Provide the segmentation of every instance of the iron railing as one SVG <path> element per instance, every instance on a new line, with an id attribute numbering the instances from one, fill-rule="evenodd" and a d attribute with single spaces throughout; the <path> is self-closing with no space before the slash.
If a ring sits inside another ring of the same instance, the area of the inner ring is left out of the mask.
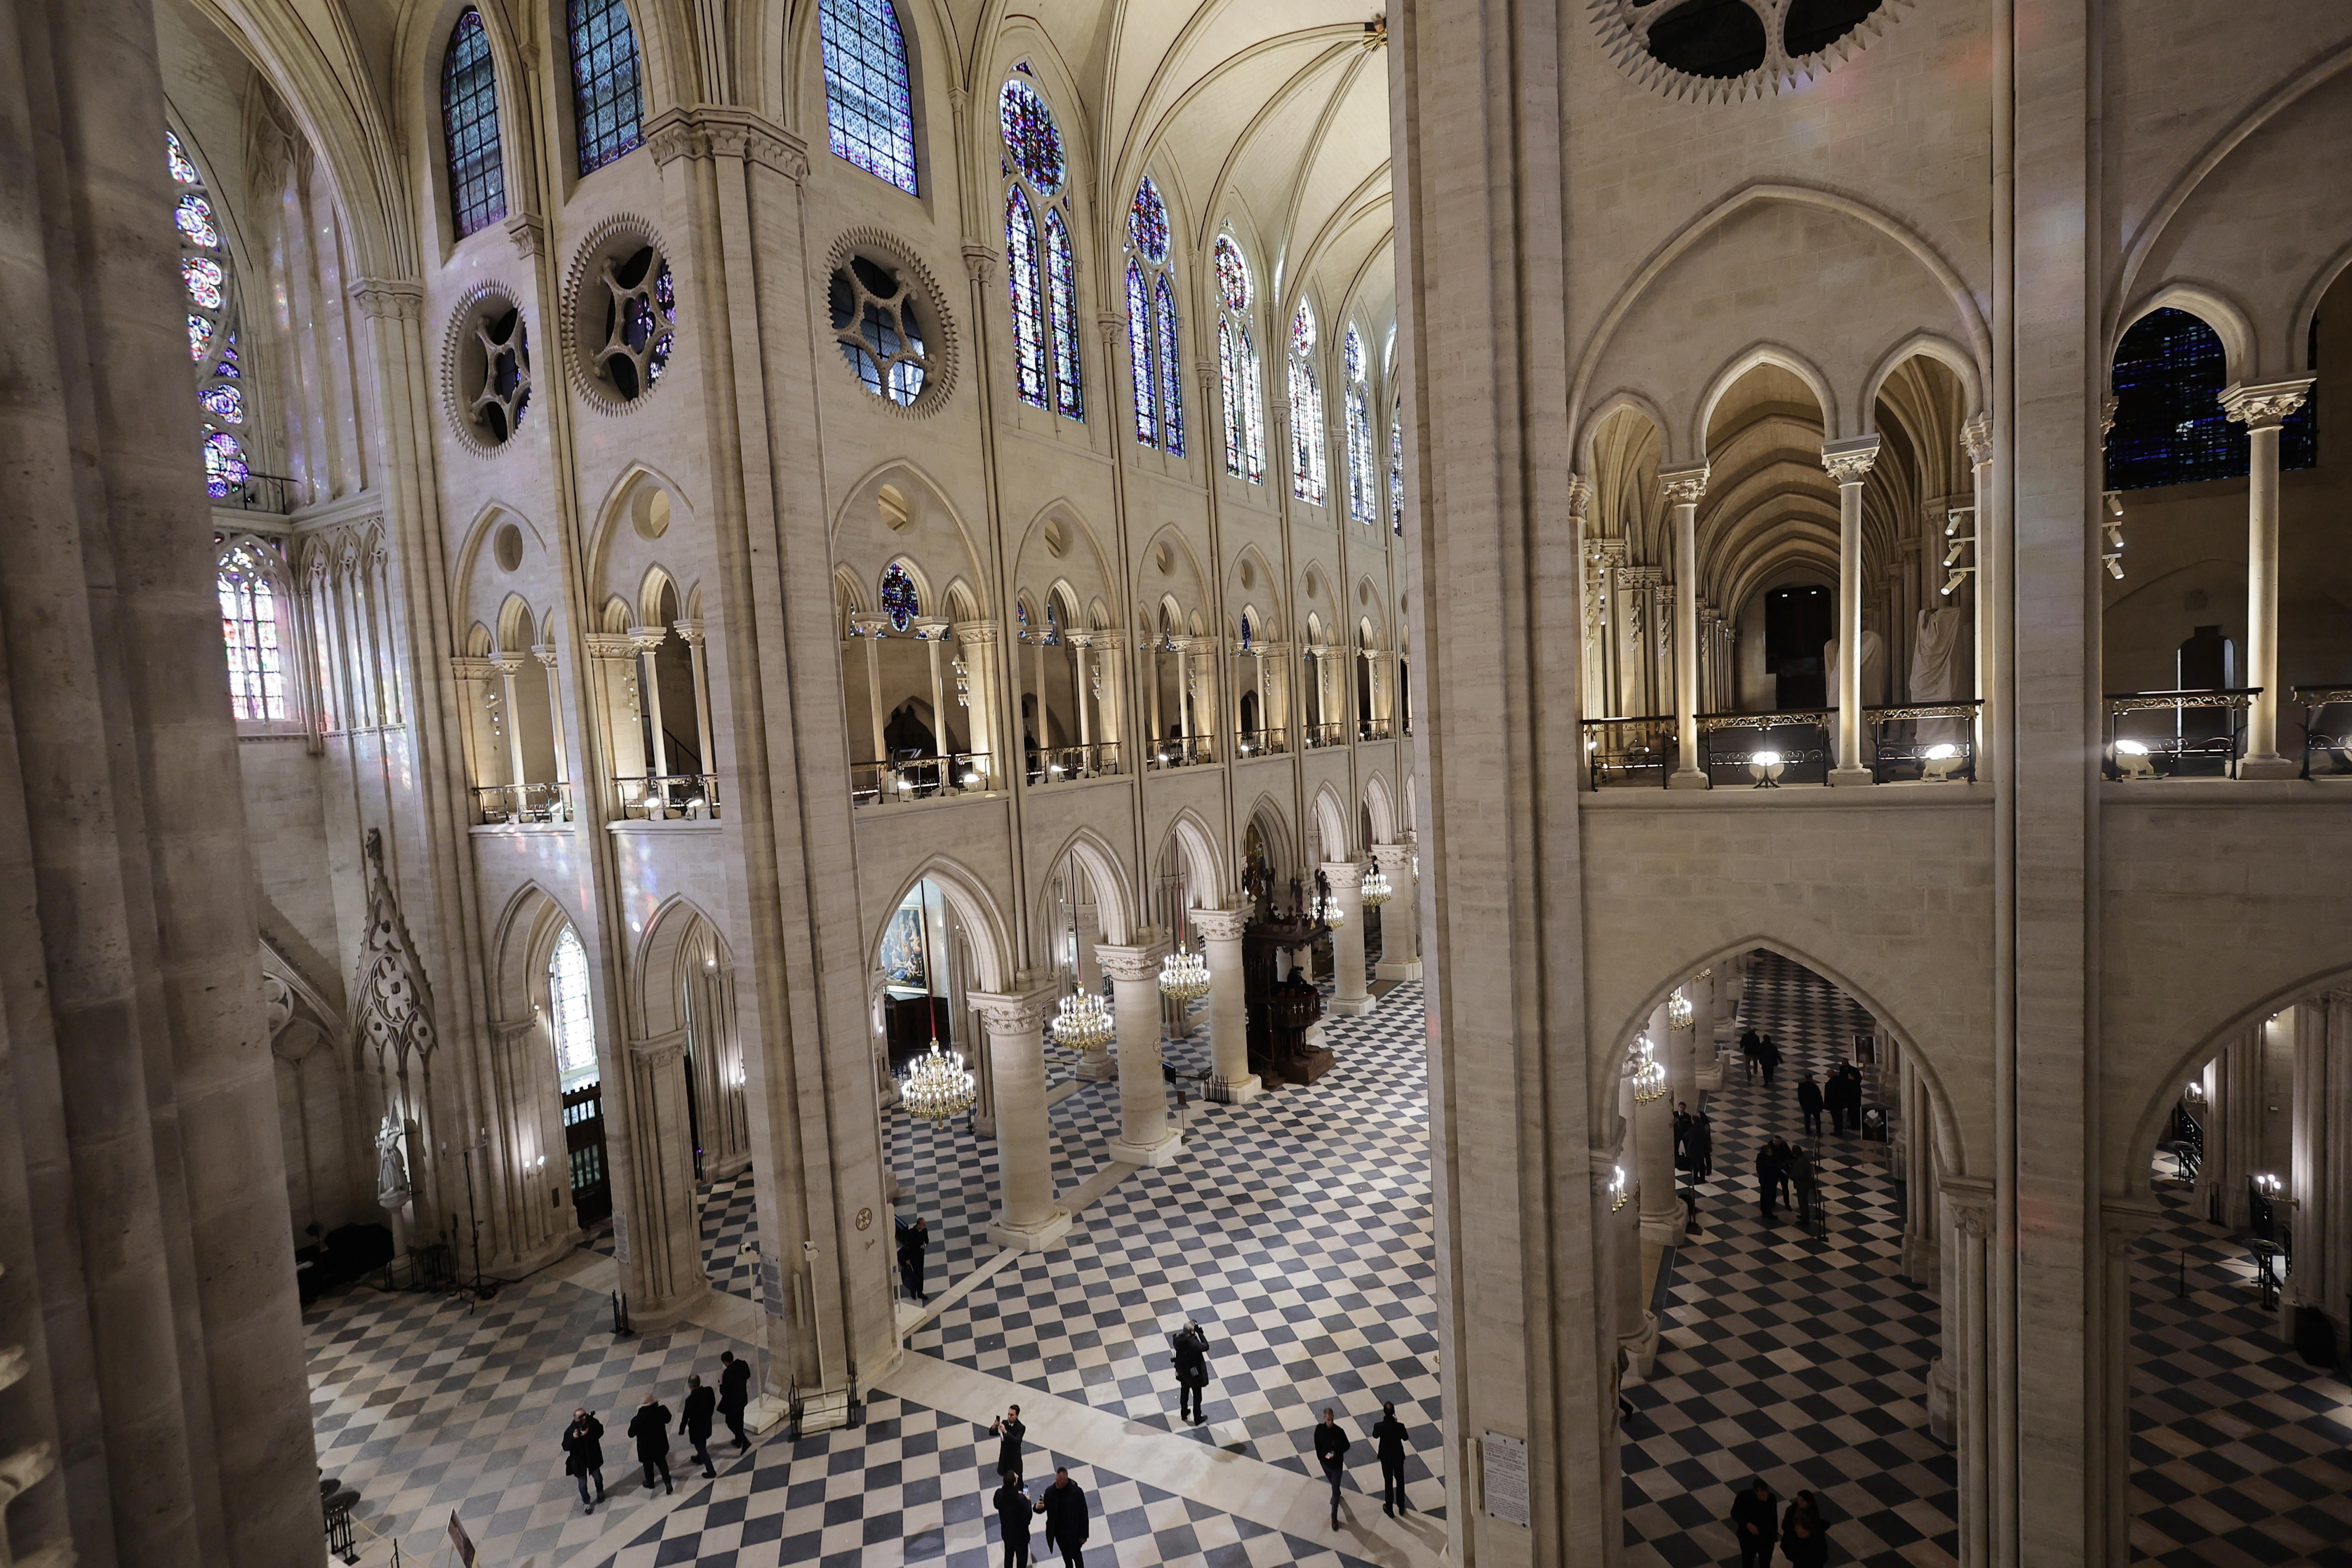
<path id="1" fill-rule="evenodd" d="M 2302 777 L 2352 774 L 2352 686 L 2295 687 L 2292 691 L 2293 702 L 2305 710 Z M 2328 710 L 2336 710 L 2332 720 Z"/>
<path id="2" fill-rule="evenodd" d="M 1369 718 L 1360 721 L 1359 738 L 1366 742 L 1392 739 L 1393 728 L 1391 719 L 1386 718 Z"/>
<path id="3" fill-rule="evenodd" d="M 1581 728 L 1591 788 L 1597 790 L 1613 784 L 1664 786 L 1678 758 L 1676 721 L 1672 715 L 1633 718 L 1608 718 L 1582 721 Z"/>
<path id="4" fill-rule="evenodd" d="M 1830 725 L 1832 710 L 1812 710 L 1777 712 L 1699 715 L 1701 770 L 1706 773 L 1710 786 L 1724 784 L 1776 787 L 1781 784 L 1826 784 L 1831 757 Z"/>
<path id="5" fill-rule="evenodd" d="M 1032 754 L 1028 776 L 1031 784 L 1061 783 L 1103 776 L 1115 776 L 1121 773 L 1119 744 L 1116 742 L 1102 742 L 1086 745 L 1053 747 Z"/>
<path id="6" fill-rule="evenodd" d="M 1956 702 L 1866 707 L 1864 711 L 1872 746 L 1871 767 L 1874 782 L 1975 780 L 1975 722 L 1981 700 L 1972 700 Z"/>
<path id="7" fill-rule="evenodd" d="M 2111 780 L 2186 776 L 2235 776 L 2246 739 L 2245 716 L 2262 688 L 2191 689 L 2106 694 L 2105 776 Z"/>
<path id="8" fill-rule="evenodd" d="M 1286 754 L 1289 751 L 1286 730 L 1279 728 L 1239 731 L 1236 737 L 1236 753 L 1243 759 Z"/>
<path id="9" fill-rule="evenodd" d="M 567 782 L 480 786 L 475 789 L 477 822 L 483 825 L 508 825 L 568 823 L 573 820 L 573 808 Z"/>
<path id="10" fill-rule="evenodd" d="M 912 801 L 993 789 L 992 760 L 988 752 L 960 752 L 942 756 L 908 756 L 891 762 L 868 762 L 851 764 L 851 791 L 854 806 Z"/>
<path id="11" fill-rule="evenodd" d="M 1305 726 L 1303 733 L 1305 748 L 1310 750 L 1344 744 L 1346 737 L 1345 726 L 1339 721 Z"/>
<path id="12" fill-rule="evenodd" d="M 620 816 L 648 820 L 697 820 L 719 816 L 719 803 L 716 774 L 691 773 L 614 778 Z"/>
<path id="13" fill-rule="evenodd" d="M 1147 763 L 1150 768 L 1160 770 L 1209 763 L 1215 761 L 1214 750 L 1210 738 L 1204 735 L 1170 737 L 1154 742 Z"/>

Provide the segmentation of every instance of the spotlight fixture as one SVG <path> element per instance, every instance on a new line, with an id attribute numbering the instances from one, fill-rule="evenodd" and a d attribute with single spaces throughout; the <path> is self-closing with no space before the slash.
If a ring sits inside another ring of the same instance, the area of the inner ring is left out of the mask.
<path id="1" fill-rule="evenodd" d="M 1963 760 L 1962 749 L 1951 742 L 1937 742 L 1921 753 L 1923 782 L 1948 781 L 1959 767 Z"/>
<path id="2" fill-rule="evenodd" d="M 1786 761 L 1779 752 L 1767 750 L 1753 753 L 1746 765 L 1757 788 L 1780 788 L 1779 781 L 1786 767 Z"/>
<path id="3" fill-rule="evenodd" d="M 2157 775 L 2149 748 L 2142 742 L 2128 739 L 2117 739 L 2113 745 L 2114 761 L 2120 774 L 2126 779 L 2148 779 Z"/>

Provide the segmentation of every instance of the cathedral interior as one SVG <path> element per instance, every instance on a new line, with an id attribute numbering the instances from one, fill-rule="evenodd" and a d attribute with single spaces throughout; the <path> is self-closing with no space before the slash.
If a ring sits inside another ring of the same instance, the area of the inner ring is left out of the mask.
<path id="1" fill-rule="evenodd" d="M 1673 1568 L 1738 1561 L 1986 1568 L 2352 1563 L 2352 8 L 2326 0 L 0 0 L 0 1568 L 995 1564 L 1041 1510 L 1036 1560 L 1133 1568 Z"/>

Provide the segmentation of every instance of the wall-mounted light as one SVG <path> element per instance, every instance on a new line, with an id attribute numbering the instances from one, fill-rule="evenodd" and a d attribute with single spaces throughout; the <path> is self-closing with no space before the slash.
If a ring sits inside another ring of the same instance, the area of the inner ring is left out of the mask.
<path id="1" fill-rule="evenodd" d="M 2149 748 L 2142 742 L 2123 737 L 2113 743 L 2114 759 L 2119 773 L 2127 779 L 2146 779 L 2157 776 Z"/>
<path id="2" fill-rule="evenodd" d="M 2103 521 L 2103 566 L 2114 579 L 2122 579 L 2125 574 L 2120 557 L 2124 547 L 2121 491 L 2108 490 L 2104 496 L 2105 515 Z"/>
<path id="3" fill-rule="evenodd" d="M 1780 787 L 1779 781 L 1785 770 L 1786 761 L 1779 752 L 1767 750 L 1753 753 L 1747 765 L 1757 788 Z"/>

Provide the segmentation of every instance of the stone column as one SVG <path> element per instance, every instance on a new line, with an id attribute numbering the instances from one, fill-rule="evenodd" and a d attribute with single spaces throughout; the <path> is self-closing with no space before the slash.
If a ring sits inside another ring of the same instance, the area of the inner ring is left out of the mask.
<path id="1" fill-rule="evenodd" d="M 1381 908 L 1383 923 L 1383 956 L 1376 971 L 1377 978 L 1404 982 L 1422 978 L 1417 921 L 1418 892 L 1412 875 L 1413 847 L 1408 844 L 1375 845 L 1372 852 L 1376 864 L 1387 875 L 1391 888 L 1391 899 Z"/>
<path id="2" fill-rule="evenodd" d="M 1623 1184 L 1610 1217 L 1614 1265 L 1615 1321 L 1620 1349 L 1631 1359 L 1633 1371 L 1646 1378 L 1654 1365 L 1661 1329 L 1649 1307 L 1644 1289 L 1647 1245 L 1641 1230 L 1642 1184 L 1639 1171 L 1639 1138 L 1629 1081 L 1621 1076 L 1619 1099 L 1625 1131 L 1614 1168 Z"/>
<path id="3" fill-rule="evenodd" d="M 1210 1007 L 1213 1061 L 1212 1092 L 1216 1100 L 1243 1104 L 1255 1098 L 1264 1088 L 1259 1078 L 1249 1071 L 1242 942 L 1247 919 L 1246 910 L 1198 909 L 1190 912 L 1191 922 L 1202 937 L 1211 981 Z"/>
<path id="4" fill-rule="evenodd" d="M 2331 1126 L 2328 1111 L 2328 1002 L 2324 995 L 2298 1004 L 2292 1010 L 2294 1058 L 2290 1112 L 2290 1149 L 2284 1194 L 2294 1202 L 2291 1216 L 2294 1251 L 2281 1302 L 2280 1331 L 2284 1342 L 2294 1345 L 2297 1309 L 2307 1309 L 2332 1316 L 2330 1299 L 2322 1292 L 2331 1269 L 2331 1216 L 2324 1180 L 2331 1136 L 2341 1138 L 2344 1130 Z"/>
<path id="5" fill-rule="evenodd" d="M 693 1166 L 693 1145 L 684 1061 L 689 1037 L 683 1028 L 648 1039 L 630 1041 L 626 1047 L 630 1180 L 614 1182 L 614 1201 L 628 1209 L 628 1249 L 624 1260 L 635 1263 L 637 1297 L 630 1302 L 632 1316 L 646 1328 L 667 1327 L 698 1307 L 710 1292 L 704 1267 Z"/>
<path id="6" fill-rule="evenodd" d="M 989 1226 L 989 1238 L 1002 1248 L 1043 1252 L 1066 1235 L 1072 1219 L 1067 1210 L 1056 1205 L 1051 1168 L 1051 1139 L 1046 1105 L 1042 1033 L 1052 994 L 1042 990 L 1020 994 L 970 993 L 971 1001 L 981 1008 L 988 1037 L 994 1093 L 1000 1184 L 998 1214 Z"/>
<path id="7" fill-rule="evenodd" d="M 2300 774 L 2301 758 L 2283 755 L 2279 749 L 2278 719 L 2282 696 L 2278 654 L 2279 550 L 2279 451 L 2282 424 L 2302 406 L 2315 380 L 2306 378 L 2257 385 L 2233 384 L 2218 395 L 2231 420 L 2245 424 L 2250 440 L 2247 670 L 2243 680 L 2261 689 L 2251 706 L 2241 778 L 2291 778 Z"/>
<path id="8" fill-rule="evenodd" d="M 559 647 L 552 644 L 538 644 L 531 647 L 530 653 L 545 668 L 550 703 L 551 735 L 556 777 L 562 797 L 557 807 L 561 820 L 571 820 L 572 813 L 569 793 L 572 784 L 568 760 L 569 754 L 566 735 L 567 707 L 562 699 L 558 670 Z"/>
<path id="9" fill-rule="evenodd" d="M 705 776 L 715 776 L 718 772 L 714 730 L 711 722 L 708 670 L 705 649 L 706 623 L 694 619 L 682 619 L 672 624 L 672 628 L 688 648 L 696 711 L 700 764 Z M 717 816 L 718 798 L 714 791 L 708 795 L 713 816 Z"/>
<path id="10" fill-rule="evenodd" d="M 1108 1145 L 1111 1159 L 1125 1164 L 1153 1167 L 1169 1163 L 1181 1150 L 1181 1137 L 1169 1124 L 1167 1092 L 1162 1069 L 1158 969 L 1169 945 L 1163 939 L 1133 945 L 1103 944 L 1095 949 L 1103 969 L 1111 977 L 1117 1034 L 1121 1131 Z"/>
<path id="11" fill-rule="evenodd" d="M 1322 867 L 1343 920 L 1331 934 L 1335 986 L 1330 1010 L 1335 1016 L 1359 1016 L 1371 1011 L 1373 1005 L 1366 987 L 1364 931 L 1364 912 L 1360 900 L 1364 867 L 1359 862 L 1327 862 Z"/>
<path id="12" fill-rule="evenodd" d="M 1840 489 L 1840 558 L 1835 739 L 1835 764 L 1829 775 L 1831 784 L 1868 784 L 1873 777 L 1864 762 L 1862 688 L 1864 575 L 1863 536 L 1863 489 L 1880 446 L 1880 437 L 1869 435 L 1823 444 L 1822 462 Z"/>
<path id="13" fill-rule="evenodd" d="M 1721 1076 L 1717 1035 L 1717 999 L 1722 964 L 1701 970 L 1685 987 L 1694 1007 L 1693 1054 L 1693 1088 L 1695 1091 L 1713 1091 L 1720 1089 Z"/>
<path id="14" fill-rule="evenodd" d="M 1906 1223 L 1899 1271 L 1925 1293 L 1941 1298 L 1943 1216 L 1937 1171 L 1936 1142 L 1931 1109 L 1921 1075 L 1907 1063 L 1900 1085 L 1900 1163 L 1905 1174 Z"/>
<path id="15" fill-rule="evenodd" d="M 1987 1240 L 1991 1229 L 1992 1183 L 1981 1178 L 1947 1177 L 1942 1192 L 1950 1224 L 1947 1231 L 1942 1355 L 1931 1367 L 1927 1384 L 1930 1433 L 1954 1447 L 1960 1513 L 1960 1568 L 1990 1568 L 1994 1479 L 1991 1473 L 1990 1337 L 1988 1316 Z"/>
<path id="16" fill-rule="evenodd" d="M 1699 586 L 1696 529 L 1696 507 L 1705 492 L 1710 470 L 1703 464 L 1667 471 L 1660 476 L 1670 509 L 1676 592 L 1672 602 L 1673 692 L 1678 749 L 1676 767 L 1667 782 L 1669 788 L 1707 788 L 1708 775 L 1700 768 L 1697 720 L 1699 664 L 1696 636 Z"/>
<path id="17" fill-rule="evenodd" d="M 517 654 L 498 655 L 491 660 L 499 674 L 502 697 L 502 724 L 507 742 L 508 781 L 511 788 L 510 799 L 519 820 L 525 807 L 523 785 L 528 782 L 520 731 L 520 709 L 516 695 L 515 677 L 522 667 L 523 656 Z"/>
<path id="18" fill-rule="evenodd" d="M 1664 1247 L 1677 1245 L 1683 1237 L 1685 1210 L 1677 1194 L 1673 1153 L 1673 1108 L 1670 1083 L 1661 1082 L 1654 1089 L 1633 1095 L 1632 1112 L 1638 1175 L 1641 1185 L 1640 1226 L 1645 1247 Z M 1663 1004 L 1652 1014 L 1647 1033 L 1655 1060 L 1663 1067 L 1671 1051 L 1668 1007 Z"/>

